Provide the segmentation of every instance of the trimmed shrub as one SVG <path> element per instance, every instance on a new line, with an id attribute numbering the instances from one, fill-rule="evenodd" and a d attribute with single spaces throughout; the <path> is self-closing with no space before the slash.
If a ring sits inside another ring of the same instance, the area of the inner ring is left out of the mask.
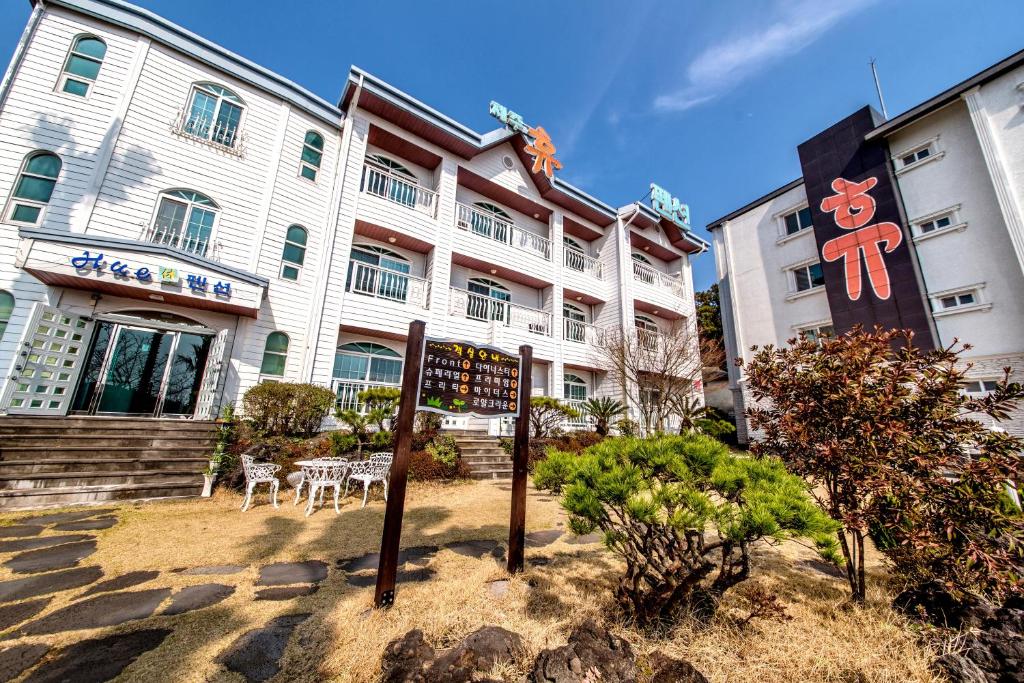
<path id="1" fill-rule="evenodd" d="M 438 435 L 426 445 L 425 451 L 434 458 L 448 467 L 454 467 L 460 455 L 459 449 L 454 437 L 447 435 Z"/>
<path id="2" fill-rule="evenodd" d="M 311 436 L 320 432 L 322 422 L 334 405 L 336 398 L 331 389 L 310 384 L 279 382 L 264 382 L 248 389 L 242 399 L 246 418 L 256 434 L 268 436 Z"/>

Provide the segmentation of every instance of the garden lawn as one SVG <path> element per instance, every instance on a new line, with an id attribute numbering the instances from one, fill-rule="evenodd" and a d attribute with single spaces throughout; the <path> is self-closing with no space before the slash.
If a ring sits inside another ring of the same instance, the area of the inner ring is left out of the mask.
<path id="1" fill-rule="evenodd" d="M 738 681 L 931 681 L 927 667 L 931 654 L 921 647 L 905 621 L 887 607 L 891 597 L 875 580 L 865 608 L 848 606 L 846 582 L 814 559 L 814 553 L 796 544 L 759 548 L 752 584 L 757 583 L 779 593 L 790 619 L 757 620 L 740 630 L 734 618 L 745 616 L 740 599 L 733 595 L 709 629 L 684 624 L 662 638 L 646 637 L 617 620 L 611 589 L 622 566 L 600 543 L 581 543 L 569 533 L 537 533 L 527 548 L 527 571 L 505 583 L 504 563 L 487 553 L 470 557 L 441 547 L 463 541 L 507 541 L 510 485 L 480 482 L 445 485 L 409 483 L 402 547 L 431 546 L 400 570 L 414 581 L 399 582 L 396 605 L 388 611 L 371 611 L 373 584 L 353 587 L 336 561 L 378 552 L 384 507 L 379 497 L 360 511 L 359 500 L 349 497 L 338 516 L 330 504 L 307 519 L 285 491 L 277 511 L 260 495 L 251 511 L 240 513 L 241 496 L 221 491 L 212 499 L 124 504 L 114 507 L 119 522 L 106 530 L 68 532 L 47 528 L 40 537 L 71 533 L 94 534 L 98 550 L 78 565 L 102 567 L 104 581 L 133 571 L 156 570 L 160 575 L 127 591 L 221 583 L 237 587 L 234 593 L 217 604 L 176 616 L 154 616 L 116 626 L 19 637 L 3 645 L 40 644 L 52 647 L 44 662 L 61 656 L 61 649 L 82 640 L 143 629 L 166 628 L 172 631 L 159 646 L 139 656 L 118 681 L 242 681 L 216 660 L 242 635 L 283 614 L 311 613 L 290 638 L 274 681 L 376 681 L 385 644 L 417 627 L 436 648 L 450 646 L 481 625 L 500 625 L 522 635 L 529 651 L 519 666 L 493 672 L 500 678 L 519 681 L 539 650 L 562 645 L 572 626 L 589 617 L 596 618 L 630 641 L 642 659 L 656 650 L 689 660 L 713 682 Z M 277 562 L 323 560 L 329 572 L 314 594 L 278 601 L 254 601 L 260 567 Z M 527 533 L 565 529 L 566 519 L 556 500 L 530 488 L 527 512 Z M 29 623 L 75 602 L 88 587 L 62 591 Z M 204 576 L 171 572 L 176 569 L 229 564 L 243 566 L 237 574 Z M 0 525 L 17 524 L 38 512 L 3 516 Z M 0 581 L 26 577 L 0 565 Z M 875 575 L 881 571 L 876 556 L 870 568 Z M 24 622 L 7 630 L 8 637 L 24 627 Z M 357 572 L 365 585 L 370 569 Z M 0 562 L 17 554 L 3 553 Z"/>

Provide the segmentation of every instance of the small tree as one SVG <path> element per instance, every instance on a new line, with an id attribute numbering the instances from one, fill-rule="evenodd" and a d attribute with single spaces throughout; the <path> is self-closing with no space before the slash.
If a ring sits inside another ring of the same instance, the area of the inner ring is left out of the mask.
<path id="1" fill-rule="evenodd" d="M 939 579 L 953 593 L 967 591 L 995 596 L 1018 589 L 1024 572 L 1024 517 L 1004 509 L 1004 482 L 1022 482 L 1024 467 L 1020 455 L 1024 441 L 990 429 L 993 420 L 1005 419 L 1014 402 L 1024 396 L 1021 386 L 1003 381 L 991 395 L 974 399 L 961 391 L 968 365 L 959 358 L 968 345 L 923 351 L 913 347 L 912 332 L 856 329 L 841 337 L 816 341 L 804 338 L 790 340 L 790 348 L 760 348 L 744 368 L 754 397 L 761 405 L 748 410 L 752 427 L 765 435 L 753 448 L 755 454 L 780 456 L 793 472 L 806 478 L 821 507 L 844 525 L 838 536 L 847 565 L 847 576 L 854 601 L 865 600 L 864 538 L 871 530 L 900 575 L 916 583 Z"/>
<path id="2" fill-rule="evenodd" d="M 562 403 L 553 397 L 543 396 L 535 396 L 530 399 L 530 421 L 533 438 L 544 438 L 549 436 L 551 432 L 568 419 L 574 419 L 579 417 L 579 412 L 572 407 Z"/>
<path id="3" fill-rule="evenodd" d="M 692 608 L 706 616 L 713 612 L 721 595 L 750 576 L 750 548 L 759 541 L 777 542 L 794 537 L 811 538 L 825 557 L 835 556 L 835 531 L 838 525 L 821 512 L 805 492 L 803 482 L 786 472 L 780 461 L 733 457 L 721 443 L 700 434 L 639 439 L 611 438 L 585 450 L 581 456 L 554 450 L 537 466 L 534 482 L 538 488 L 563 492 L 563 505 L 570 515 L 570 528 L 577 535 L 603 531 L 606 545 L 626 561 L 626 570 L 614 592 L 619 605 L 642 627 L 673 622 L 683 608 Z"/>
<path id="4" fill-rule="evenodd" d="M 640 329 L 626 331 L 618 330 L 605 330 L 600 335 L 599 353 L 613 380 L 628 389 L 630 401 L 638 407 L 642 424 L 648 432 L 664 430 L 684 398 L 693 396 L 695 382 L 701 379 L 702 361 L 701 348 L 705 349 L 705 364 L 718 361 L 709 360 L 721 353 L 720 344 L 713 340 L 699 341 L 695 324 L 684 319 L 657 333 Z"/>
<path id="5" fill-rule="evenodd" d="M 620 415 L 625 414 L 627 410 L 626 406 L 620 401 L 609 397 L 601 397 L 597 398 L 591 398 L 586 401 L 583 407 L 585 413 L 593 418 L 595 422 L 595 430 L 599 435 L 604 436 L 608 434 L 611 422 Z"/>
<path id="6" fill-rule="evenodd" d="M 368 420 L 377 427 L 378 432 L 389 429 L 394 420 L 401 392 L 398 388 L 388 387 L 378 387 L 362 390 L 357 395 L 358 401 L 365 406 Z"/>
<path id="7" fill-rule="evenodd" d="M 673 408 L 679 420 L 679 434 L 684 434 L 693 431 L 699 431 L 700 423 L 701 419 L 707 415 L 707 409 L 702 403 L 690 395 L 677 396 Z"/>

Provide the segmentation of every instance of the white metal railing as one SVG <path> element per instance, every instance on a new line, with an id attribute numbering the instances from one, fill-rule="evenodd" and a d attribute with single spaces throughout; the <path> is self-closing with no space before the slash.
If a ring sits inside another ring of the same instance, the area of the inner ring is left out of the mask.
<path id="1" fill-rule="evenodd" d="M 678 277 L 667 274 L 660 271 L 647 264 L 634 260 L 633 263 L 633 275 L 635 280 L 654 287 L 658 287 L 667 289 L 677 296 L 683 296 L 683 289 L 682 280 Z"/>
<path id="2" fill-rule="evenodd" d="M 428 305 L 430 284 L 428 280 L 389 270 L 351 259 L 346 291 L 353 292 L 387 300 L 410 304 L 426 309 Z"/>
<path id="3" fill-rule="evenodd" d="M 654 351 L 658 348 L 660 333 L 638 328 L 636 330 L 638 345 L 642 348 L 650 351 Z"/>
<path id="4" fill-rule="evenodd" d="M 545 311 L 515 304 L 453 287 L 450 294 L 450 314 L 481 321 L 495 321 L 505 326 L 526 329 L 533 333 L 551 336 L 552 315 Z"/>
<path id="5" fill-rule="evenodd" d="M 564 264 L 567 268 L 584 273 L 599 279 L 603 279 L 602 263 L 594 258 L 579 252 L 572 249 L 564 249 Z"/>
<path id="6" fill-rule="evenodd" d="M 184 109 L 179 111 L 177 115 L 170 125 L 173 133 L 196 140 L 226 152 L 240 156 L 244 155 L 246 139 L 245 134 L 241 132 L 239 124 L 227 125 L 213 121 L 206 117 L 193 115 L 190 110 Z"/>
<path id="7" fill-rule="evenodd" d="M 366 161 L 363 168 L 362 187 L 363 191 L 434 217 L 435 213 L 437 193 L 412 182 L 407 178 L 392 172 L 388 169 Z"/>
<path id="8" fill-rule="evenodd" d="M 569 318 L 563 318 L 563 339 L 567 341 L 584 344 L 590 344 L 594 345 L 598 344 L 598 332 L 597 328 L 590 324 Z"/>
<path id="9" fill-rule="evenodd" d="M 571 429 L 580 429 L 592 427 L 595 423 L 594 419 L 589 415 L 585 409 L 585 401 L 581 400 L 567 399 L 563 399 L 561 402 L 575 409 L 580 415 L 575 418 L 566 418 L 565 425 Z"/>
<path id="10" fill-rule="evenodd" d="M 536 254 L 547 260 L 551 260 L 551 244 L 550 240 L 525 230 L 511 222 L 492 213 L 466 204 L 456 203 L 456 227 L 510 246 L 520 250 Z"/>
<path id="11" fill-rule="evenodd" d="M 180 226 L 176 229 L 167 225 L 154 225 L 143 230 L 142 241 L 150 242 L 174 248 L 200 256 L 206 256 L 210 246 L 209 239 L 198 235 L 188 234 L 185 226 Z"/>
<path id="12" fill-rule="evenodd" d="M 368 412 L 365 404 L 358 400 L 358 394 L 366 389 L 387 387 L 401 389 L 401 384 L 363 382 L 334 378 L 332 382 L 332 389 L 336 396 L 336 405 L 340 410 L 353 409 L 364 415 Z"/>

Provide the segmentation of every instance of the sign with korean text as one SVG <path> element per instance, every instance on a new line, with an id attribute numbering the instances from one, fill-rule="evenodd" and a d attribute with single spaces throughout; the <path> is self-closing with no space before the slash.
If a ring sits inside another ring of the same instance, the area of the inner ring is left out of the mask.
<path id="1" fill-rule="evenodd" d="M 532 168 L 533 173 L 543 172 L 548 179 L 553 178 L 555 169 L 562 170 L 563 163 L 555 158 L 556 149 L 547 131 L 541 126 L 532 127 L 527 125 L 522 116 L 497 102 L 491 101 L 489 105 L 489 113 L 512 130 L 526 135 L 532 139 L 532 143 L 526 146 L 525 150 L 534 160 Z"/>
<path id="2" fill-rule="evenodd" d="M 677 226 L 690 232 L 690 218 L 688 205 L 681 203 L 679 199 L 671 195 L 669 191 L 652 182 L 650 192 L 652 208 L 659 214 Z"/>
<path id="3" fill-rule="evenodd" d="M 519 411 L 520 399 L 521 358 L 492 347 L 457 341 L 427 338 L 424 345 L 418 388 L 417 409 L 453 415 L 474 415 L 482 417 L 515 416 Z"/>
<path id="4" fill-rule="evenodd" d="M 913 253 L 908 242 L 900 198 L 889 167 L 890 154 L 885 141 L 863 139 L 877 124 L 871 107 L 865 107 L 800 145 L 798 151 L 833 324 L 837 332 L 844 333 L 859 323 L 869 329 L 877 324 L 889 328 L 908 328 L 914 330 L 916 346 L 927 347 L 934 345 L 929 318 L 930 314 L 920 286 Z"/>
<path id="5" fill-rule="evenodd" d="M 124 280 L 134 280 L 142 284 L 154 284 L 154 269 L 158 276 L 158 282 L 163 285 L 180 286 L 180 278 L 177 268 L 160 266 L 155 269 L 131 263 L 123 259 L 106 259 L 103 252 L 93 253 L 89 250 L 85 250 L 79 255 L 70 257 L 69 262 L 79 274 L 86 274 L 92 272 L 99 273 L 108 272 L 116 278 Z M 194 295 L 203 295 L 211 292 L 218 298 L 230 299 L 232 291 L 230 282 L 217 280 L 211 283 L 205 275 L 187 274 L 185 277 L 187 289 Z"/>

